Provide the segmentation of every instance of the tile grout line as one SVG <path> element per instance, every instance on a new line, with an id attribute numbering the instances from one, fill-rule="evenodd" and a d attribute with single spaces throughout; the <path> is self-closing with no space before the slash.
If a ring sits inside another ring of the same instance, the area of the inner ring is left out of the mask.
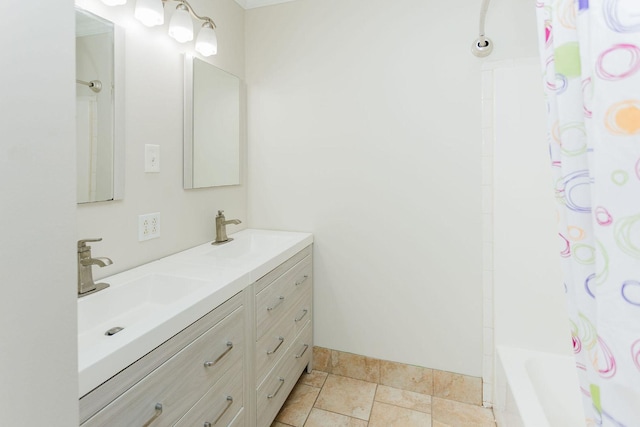
<path id="1" fill-rule="evenodd" d="M 373 411 L 373 406 L 375 405 L 377 392 L 379 385 L 379 383 L 374 384 L 376 385 L 371 406 L 371 411 L 370 409 L 369 416 L 367 422 L 367 427 L 369 426 L 371 420 L 371 416 Z"/>
<path id="2" fill-rule="evenodd" d="M 323 389 L 325 384 L 326 384 L 326 379 L 328 378 L 325 378 L 325 380 L 322 385 L 319 389 L 319 391 L 304 421 L 302 427 L 304 427 L 306 424 L 309 418 L 311 413 L 315 407 L 316 404 L 321 392 L 322 392 Z M 305 374 L 304 372 L 303 375 Z"/>

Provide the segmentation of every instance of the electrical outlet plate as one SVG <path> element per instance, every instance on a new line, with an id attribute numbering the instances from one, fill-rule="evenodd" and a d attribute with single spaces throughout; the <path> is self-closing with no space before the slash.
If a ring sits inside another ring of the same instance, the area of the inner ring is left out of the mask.
<path id="1" fill-rule="evenodd" d="M 159 212 L 156 213 L 146 214 L 138 216 L 139 222 L 139 241 L 144 241 L 160 237 L 160 214 Z"/>

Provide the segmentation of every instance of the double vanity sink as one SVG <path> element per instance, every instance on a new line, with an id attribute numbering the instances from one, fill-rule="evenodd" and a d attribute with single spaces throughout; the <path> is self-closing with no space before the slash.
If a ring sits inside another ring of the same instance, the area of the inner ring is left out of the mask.
<path id="1" fill-rule="evenodd" d="M 306 250 L 305 256 L 310 268 L 310 246 L 314 240 L 310 233 L 287 232 L 247 229 L 234 234 L 232 241 L 222 245 L 204 244 L 101 280 L 110 284 L 107 289 L 78 299 L 78 338 L 79 398 L 91 393 L 110 379 L 233 297 L 244 301 L 244 311 L 256 316 L 254 304 L 258 290 L 251 289 L 251 298 L 237 296 L 265 276 L 273 276 L 274 282 L 281 273 L 273 273 L 287 263 L 290 270 L 299 260 L 291 261 L 292 257 L 302 258 L 301 251 Z"/>

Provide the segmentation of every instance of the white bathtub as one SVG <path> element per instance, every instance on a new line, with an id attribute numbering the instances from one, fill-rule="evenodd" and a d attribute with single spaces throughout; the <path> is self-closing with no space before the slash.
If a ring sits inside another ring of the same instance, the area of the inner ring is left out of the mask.
<path id="1" fill-rule="evenodd" d="M 577 374 L 573 357 L 550 353 L 539 352 L 510 347 L 497 346 L 496 383 L 494 402 L 494 412 L 498 427 L 585 427 L 585 422 L 581 401 Z"/>

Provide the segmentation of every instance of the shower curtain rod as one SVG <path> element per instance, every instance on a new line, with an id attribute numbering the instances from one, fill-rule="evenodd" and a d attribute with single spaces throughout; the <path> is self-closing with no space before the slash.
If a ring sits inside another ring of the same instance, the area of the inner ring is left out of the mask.
<path id="1" fill-rule="evenodd" d="M 88 82 L 82 80 L 76 79 L 76 83 L 88 86 L 91 90 L 97 93 L 99 93 L 100 92 L 102 88 L 102 84 L 100 80 L 92 80 Z"/>
<path id="2" fill-rule="evenodd" d="M 472 52 L 475 56 L 482 57 L 488 56 L 492 51 L 493 47 L 493 43 L 489 38 L 485 36 L 485 22 L 490 0 L 483 0 L 480 12 L 479 27 L 479 38 L 474 41 L 471 48 Z"/>

